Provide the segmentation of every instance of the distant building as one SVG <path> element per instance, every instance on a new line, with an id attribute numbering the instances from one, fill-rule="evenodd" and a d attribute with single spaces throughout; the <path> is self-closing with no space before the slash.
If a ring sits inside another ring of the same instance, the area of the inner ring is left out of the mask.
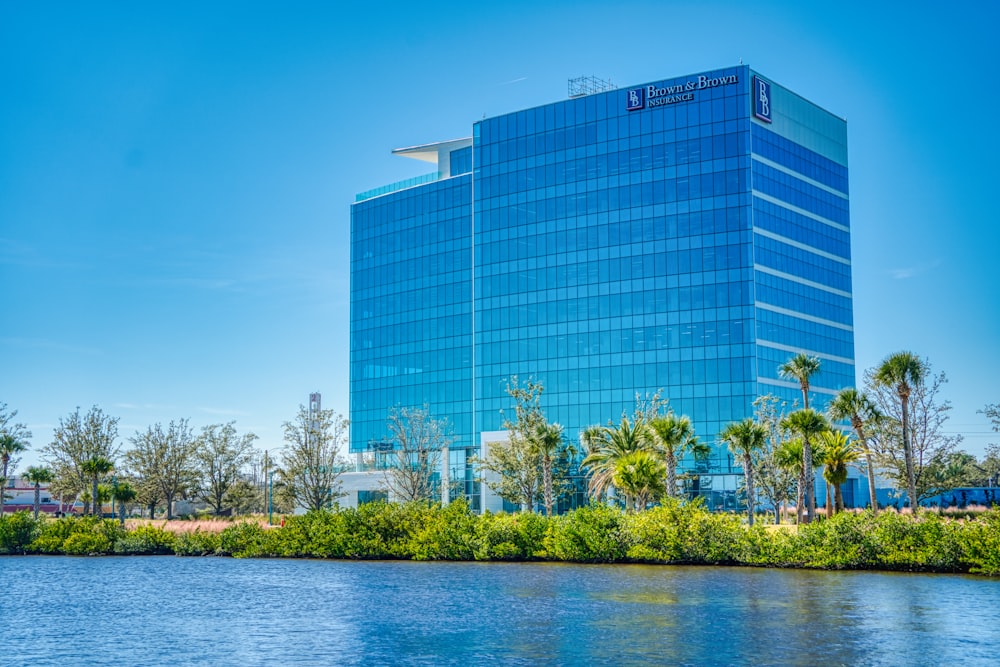
<path id="1" fill-rule="evenodd" d="M 633 410 L 635 396 L 662 391 L 675 411 L 692 417 L 699 437 L 713 445 L 723 425 L 752 414 L 752 400 L 771 392 L 791 402 L 799 397 L 799 386 L 778 377 L 777 366 L 799 351 L 820 357 L 822 370 L 811 382 L 816 407 L 855 379 L 846 121 L 743 65 L 576 97 L 474 122 L 470 137 L 400 149 L 393 153 L 434 164 L 434 173 L 360 194 L 352 207 L 351 252 L 350 452 L 361 455 L 383 448 L 389 409 L 427 405 L 435 416 L 449 419 L 457 439 L 450 449 L 450 474 L 475 509 L 485 502 L 471 459 L 479 450 L 482 434 L 500 430 L 509 377 L 534 378 L 544 385 L 543 409 L 574 440 L 587 425 L 603 424 Z M 714 507 L 735 507 L 741 468 L 724 447 L 716 445 L 708 461 L 682 464 L 697 479 L 690 485 Z M 847 497 L 865 505 L 868 488 L 855 476 L 848 482 Z"/>

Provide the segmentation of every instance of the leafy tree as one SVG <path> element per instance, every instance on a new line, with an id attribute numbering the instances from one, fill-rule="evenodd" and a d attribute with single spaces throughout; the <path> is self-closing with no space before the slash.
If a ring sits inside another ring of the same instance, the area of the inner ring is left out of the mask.
<path id="1" fill-rule="evenodd" d="M 916 485 L 916 476 L 910 432 L 909 406 L 911 394 L 915 387 L 920 389 L 928 372 L 927 363 L 914 353 L 905 351 L 890 355 L 875 370 L 870 377 L 875 387 L 894 389 L 899 401 L 901 415 L 899 421 L 901 428 L 908 496 L 912 507 L 916 508 L 919 503 Z"/>
<path id="2" fill-rule="evenodd" d="M 240 478 L 227 491 L 224 500 L 226 506 L 231 507 L 236 514 L 241 515 L 265 511 L 261 489 L 250 481 Z"/>
<path id="3" fill-rule="evenodd" d="M 809 409 L 809 402 L 808 397 L 810 386 L 810 377 L 820 370 L 820 362 L 818 358 L 814 356 L 810 356 L 804 353 L 798 353 L 778 368 L 779 376 L 788 379 L 793 379 L 799 383 L 803 397 L 803 408 Z"/>
<path id="4" fill-rule="evenodd" d="M 92 516 L 100 516 L 102 511 L 101 504 L 101 496 L 99 492 L 99 483 L 101 479 L 111 472 L 114 468 L 114 463 L 108 458 L 101 456 L 95 456 L 83 462 L 82 469 L 83 473 L 88 476 L 92 483 L 92 492 L 90 497 L 93 502 L 92 511 Z"/>
<path id="5" fill-rule="evenodd" d="M 767 437 L 767 430 L 751 418 L 747 418 L 739 422 L 733 422 L 726 426 L 720 434 L 720 439 L 727 444 L 732 453 L 741 458 L 745 479 L 747 509 L 749 525 L 753 526 L 755 505 L 754 483 L 752 459 L 755 453 L 764 447 Z"/>
<path id="6" fill-rule="evenodd" d="M 349 421 L 331 410 L 310 411 L 301 405 L 295 420 L 284 424 L 284 439 L 288 446 L 283 452 L 280 473 L 282 488 L 295 503 L 309 510 L 319 511 L 331 509 L 337 499 L 343 495 L 339 478 L 346 465 L 338 458 L 338 449 L 346 443 Z"/>
<path id="7" fill-rule="evenodd" d="M 196 445 L 192 430 L 185 419 L 169 422 L 165 429 L 158 423 L 135 435 L 130 440 L 133 448 L 126 453 L 126 460 L 129 468 L 142 482 L 136 491 L 147 506 L 155 499 L 161 498 L 165 501 L 168 520 L 173 518 L 172 507 L 174 500 L 196 487 L 197 477 Z M 153 489 L 145 487 L 149 483 Z"/>
<path id="8" fill-rule="evenodd" d="M 869 488 L 869 493 L 873 513 L 878 514 L 878 503 L 876 495 L 876 469 L 875 454 L 869 445 L 866 433 L 866 426 L 874 423 L 881 419 L 882 415 L 877 406 L 867 394 L 854 388 L 842 388 L 827 407 L 827 412 L 833 421 L 849 420 L 856 435 L 858 443 L 864 456 Z"/>
<path id="9" fill-rule="evenodd" d="M 843 431 L 829 430 L 821 434 L 825 446 L 822 453 L 821 462 L 824 466 L 823 476 L 828 485 L 833 488 L 834 502 L 832 503 L 828 492 L 827 499 L 827 517 L 832 517 L 835 512 L 843 511 L 844 507 L 841 486 L 847 479 L 849 466 L 858 460 L 861 454 Z"/>
<path id="10" fill-rule="evenodd" d="M 447 420 L 434 418 L 431 414 L 428 405 L 421 408 L 392 408 L 389 413 L 387 426 L 393 450 L 393 463 L 385 469 L 384 484 L 391 497 L 402 502 L 433 502 L 435 495 L 435 475 L 440 471 L 443 458 L 453 440 Z"/>
<path id="11" fill-rule="evenodd" d="M 662 457 L 666 470 L 666 476 L 665 495 L 672 498 L 676 497 L 677 489 L 676 468 L 687 452 L 691 452 L 698 456 L 703 456 L 709 453 L 710 449 L 707 445 L 700 442 L 696 436 L 690 419 L 686 416 L 678 416 L 670 410 L 665 416 L 657 416 L 648 422 L 648 427 L 655 450 Z"/>
<path id="12" fill-rule="evenodd" d="M 816 512 L 815 485 L 815 477 L 813 473 L 813 443 L 820 434 L 829 428 L 829 423 L 821 414 L 810 408 L 804 408 L 791 413 L 781 421 L 782 426 L 792 432 L 800 436 L 802 441 L 802 460 L 801 475 L 805 512 L 800 520 L 805 523 L 811 522 L 815 517 Z"/>
<path id="13" fill-rule="evenodd" d="M 111 495 L 119 510 L 120 524 L 124 527 L 126 510 L 126 504 L 130 503 L 135 500 L 138 494 L 134 487 L 127 481 L 117 482 L 112 486 Z"/>
<path id="14" fill-rule="evenodd" d="M 637 511 L 644 510 L 650 501 L 665 494 L 665 478 L 667 471 L 666 466 L 657 454 L 649 450 L 635 450 L 616 460 L 616 467 L 613 479 L 615 487 L 625 495 L 627 509 Z"/>
<path id="15" fill-rule="evenodd" d="M 552 513 L 556 501 L 569 489 L 568 474 L 573 451 L 563 437 L 561 425 L 547 422 L 540 406 L 540 398 L 545 388 L 540 383 L 530 380 L 524 385 L 520 384 L 517 377 L 512 377 L 505 390 L 514 402 L 513 418 L 504 415 L 503 426 L 508 436 L 506 441 L 490 443 L 486 455 L 475 460 L 480 469 L 494 474 L 493 478 L 487 477 L 484 482 L 505 500 L 520 505 L 522 512 L 533 513 L 535 502 L 542 500 L 548 514 Z"/>
<path id="16" fill-rule="evenodd" d="M 14 421 L 17 414 L 17 410 L 9 410 L 6 403 L 0 403 L 0 517 L 3 517 L 4 495 L 9 477 L 14 471 L 19 460 L 17 455 L 26 450 L 28 442 L 32 436 L 30 432 L 24 424 Z"/>
<path id="17" fill-rule="evenodd" d="M 865 381 L 869 394 L 885 417 L 872 424 L 872 441 L 879 464 L 898 489 L 906 489 L 911 507 L 917 507 L 922 500 L 953 487 L 947 486 L 939 474 L 939 466 L 962 441 L 962 436 L 949 434 L 944 430 L 952 407 L 949 401 L 939 401 L 938 394 L 947 380 L 944 372 L 934 373 L 929 362 L 909 353 L 901 353 L 888 358 L 893 361 L 887 366 L 888 360 L 879 367 L 865 372 Z M 891 382 L 895 376 L 900 382 Z M 900 392 L 906 395 L 905 402 Z"/>
<path id="18" fill-rule="evenodd" d="M 993 431 L 1000 432 L 1000 403 L 993 404 L 987 404 L 983 410 L 977 411 L 978 413 L 983 414 L 990 420 Z"/>
<path id="19" fill-rule="evenodd" d="M 79 407 L 66 418 L 61 418 L 53 434 L 53 441 L 43 448 L 43 456 L 55 475 L 57 484 L 63 493 L 79 494 L 93 478 L 84 470 L 84 465 L 92 459 L 103 458 L 114 464 L 120 451 L 116 443 L 118 435 L 118 418 L 108 416 L 95 405 L 86 414 L 81 416 Z M 85 503 L 84 513 L 89 513 L 89 504 Z"/>
<path id="20" fill-rule="evenodd" d="M 584 437 L 588 453 L 580 465 L 586 471 L 589 477 L 588 491 L 592 497 L 600 498 L 613 486 L 619 467 L 619 461 L 634 452 L 648 449 L 648 433 L 643 417 L 638 417 L 634 421 L 624 414 L 618 426 L 592 427 L 585 432 Z"/>
<path id="21" fill-rule="evenodd" d="M 775 515 L 775 525 L 780 524 L 782 509 L 791 498 L 800 476 L 798 472 L 800 464 L 796 462 L 789 463 L 783 456 L 783 447 L 791 436 L 787 428 L 782 426 L 786 404 L 773 394 L 758 397 L 754 402 L 754 420 L 766 429 L 767 435 L 764 447 L 756 453 L 753 459 L 755 485 L 772 505 Z M 797 504 L 801 510 L 802 503 L 800 499 Z"/>
<path id="22" fill-rule="evenodd" d="M 50 483 L 53 479 L 53 473 L 47 468 L 39 466 L 31 466 L 26 471 L 25 478 L 28 482 L 34 485 L 34 518 L 37 522 L 40 509 L 40 488 L 42 483 Z M 0 505 L 0 512 L 2 512 L 2 505 Z"/>
<path id="23" fill-rule="evenodd" d="M 254 452 L 253 443 L 258 437 L 250 432 L 238 435 L 233 421 L 226 424 L 214 424 L 203 428 L 201 434 L 194 443 L 194 459 L 199 479 L 199 494 L 202 500 L 209 504 L 216 515 L 221 514 L 226 506 L 226 496 L 231 488 L 242 479 L 244 471 L 253 458 Z"/>
<path id="24" fill-rule="evenodd" d="M 564 437 L 563 428 L 560 424 L 544 422 L 539 426 L 535 436 L 535 443 L 541 456 L 542 474 L 542 497 L 547 516 L 552 516 L 554 512 L 554 505 L 558 497 L 562 496 L 572 486 L 568 482 L 568 471 L 571 461 L 576 455 L 575 448 L 568 444 Z"/>

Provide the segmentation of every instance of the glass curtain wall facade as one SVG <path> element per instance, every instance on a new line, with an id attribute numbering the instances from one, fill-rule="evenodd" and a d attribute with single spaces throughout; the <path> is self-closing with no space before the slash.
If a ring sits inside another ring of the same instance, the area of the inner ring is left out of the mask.
<path id="1" fill-rule="evenodd" d="M 812 400 L 818 406 L 839 388 L 854 385 L 853 344 L 845 122 L 742 66 L 580 97 L 483 120 L 473 125 L 471 155 L 452 153 L 449 177 L 361 200 L 352 210 L 352 349 L 351 382 L 352 452 L 383 436 L 389 407 L 427 404 L 455 425 L 458 450 L 474 451 L 481 432 L 501 430 L 501 409 L 511 408 L 505 389 L 510 377 L 533 378 L 545 386 L 542 404 L 549 420 L 562 424 L 571 439 L 587 426 L 615 421 L 634 409 L 636 396 L 660 392 L 675 411 L 690 416 L 702 441 L 714 444 L 723 425 L 750 415 L 755 397 L 772 392 L 791 402 L 801 397 L 797 385 L 781 379 L 776 368 L 799 350 L 821 357 L 821 372 L 813 379 Z M 714 505 L 734 500 L 739 468 L 724 447 L 715 445 L 708 461 L 699 462 L 700 488 Z M 465 459 L 465 452 L 454 455 L 453 477 Z M 468 493 L 474 493 L 471 470 L 466 472 Z"/>

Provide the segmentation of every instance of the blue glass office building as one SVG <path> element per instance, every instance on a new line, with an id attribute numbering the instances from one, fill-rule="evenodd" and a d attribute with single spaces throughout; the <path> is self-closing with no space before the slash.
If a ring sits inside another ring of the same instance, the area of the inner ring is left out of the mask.
<path id="1" fill-rule="evenodd" d="M 586 426 L 608 422 L 633 409 L 636 395 L 661 391 L 675 411 L 691 416 L 702 439 L 711 443 L 725 424 L 752 414 L 752 400 L 769 392 L 791 401 L 800 397 L 798 385 L 780 379 L 776 368 L 799 350 L 818 356 L 823 364 L 811 383 L 817 407 L 841 387 L 855 385 L 846 122 L 743 65 L 569 99 L 476 122 L 469 138 L 396 151 L 437 164 L 434 174 L 361 194 L 352 208 L 351 303 L 351 451 L 362 452 L 383 442 L 390 407 L 428 405 L 435 415 L 449 418 L 457 440 L 451 452 L 453 479 L 466 479 L 466 492 L 476 504 L 479 489 L 466 461 L 483 432 L 499 430 L 508 377 L 535 378 L 545 386 L 543 405 L 550 420 L 562 423 L 571 438 Z M 704 490 L 740 471 L 722 446 L 701 469 Z"/>

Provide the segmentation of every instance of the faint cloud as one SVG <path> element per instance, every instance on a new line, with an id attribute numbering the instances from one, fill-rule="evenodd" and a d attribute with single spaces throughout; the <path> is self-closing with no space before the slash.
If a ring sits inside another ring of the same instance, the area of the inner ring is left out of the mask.
<path id="1" fill-rule="evenodd" d="M 219 408 L 207 407 L 199 407 L 198 410 L 207 414 L 218 416 L 250 416 L 250 413 L 239 410 Z"/>
<path id="2" fill-rule="evenodd" d="M 73 354 L 82 354 L 95 356 L 103 354 L 103 349 L 73 345 L 47 339 L 35 338 L 0 337 L 0 346 L 7 346 L 23 348 L 41 349 L 53 351 L 66 352 Z"/>
<path id="3" fill-rule="evenodd" d="M 157 404 L 145 404 L 123 403 L 116 403 L 113 407 L 124 410 L 162 410 L 173 409 L 173 406 Z"/>
<path id="4" fill-rule="evenodd" d="M 514 84 L 522 81 L 527 80 L 528 77 L 524 76 L 500 83 L 501 86 Z"/>
<path id="5" fill-rule="evenodd" d="M 909 279 L 930 271 L 942 264 L 940 258 L 935 260 L 913 266 L 901 268 L 897 268 L 888 270 L 889 275 L 894 279 L 899 280 Z"/>

